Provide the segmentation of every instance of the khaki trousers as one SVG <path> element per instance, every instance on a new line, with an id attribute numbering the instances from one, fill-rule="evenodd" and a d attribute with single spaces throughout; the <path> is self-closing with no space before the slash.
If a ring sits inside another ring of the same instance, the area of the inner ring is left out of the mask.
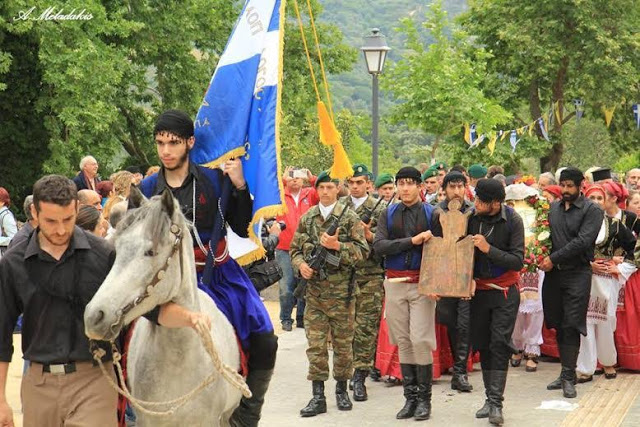
<path id="1" fill-rule="evenodd" d="M 429 365 L 433 363 L 432 351 L 436 349 L 435 320 L 435 314 L 436 302 L 429 299 L 425 296 L 418 293 L 418 283 L 390 283 L 385 280 L 384 284 L 386 299 L 385 307 L 387 323 L 391 342 L 398 346 L 400 363 L 407 364 Z"/>
<path id="2" fill-rule="evenodd" d="M 76 367 L 76 372 L 62 375 L 58 375 L 43 371 L 43 365 L 36 363 L 32 363 L 23 377 L 21 390 L 23 409 L 23 426 L 28 427 L 108 427 L 117 425 L 117 392 L 112 388 L 104 377 L 99 367 L 93 366 L 92 362 L 77 362 Z M 115 381 L 114 371 L 110 366 L 107 370 Z"/>

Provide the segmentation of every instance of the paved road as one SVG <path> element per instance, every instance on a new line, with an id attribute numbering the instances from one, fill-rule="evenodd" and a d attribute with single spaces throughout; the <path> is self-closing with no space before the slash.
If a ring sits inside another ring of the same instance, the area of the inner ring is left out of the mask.
<path id="1" fill-rule="evenodd" d="M 556 378 L 559 372 L 559 363 L 541 362 L 537 373 L 526 373 L 523 366 L 509 371 L 505 400 L 505 425 L 541 427 L 558 426 L 616 426 L 624 419 L 624 427 L 640 426 L 640 404 L 637 396 L 640 389 L 640 375 L 623 373 L 614 381 L 598 377 L 595 382 L 578 385 L 578 399 L 563 399 L 560 391 L 546 391 L 546 384 Z M 342 412 L 337 410 L 333 393 L 335 384 L 332 379 L 325 384 L 328 403 L 328 413 L 311 418 L 299 418 L 299 410 L 306 405 L 311 396 L 311 385 L 306 379 L 307 362 L 305 353 L 306 341 L 303 330 L 295 328 L 293 332 L 280 333 L 277 367 L 263 410 L 263 426 L 388 426 L 415 425 L 413 420 L 395 420 L 395 413 L 403 406 L 402 387 L 388 387 L 384 384 L 368 382 L 369 401 L 365 402 L 355 402 L 353 411 Z M 472 393 L 458 393 L 450 389 L 450 376 L 446 375 L 435 381 L 433 388 L 433 406 L 431 419 L 425 423 L 431 426 L 482 426 L 489 425 L 487 420 L 478 420 L 474 418 L 475 411 L 481 407 L 484 401 L 484 392 L 479 364 L 469 378 L 475 389 Z M 537 409 L 543 402 L 553 400 L 580 405 L 572 412 L 547 409 Z M 581 407 L 581 403 L 587 399 L 590 408 Z M 591 411 L 597 408 L 606 408 L 606 411 Z"/>
<path id="2" fill-rule="evenodd" d="M 621 373 L 616 380 L 609 380 L 599 377 L 592 383 L 578 385 L 578 399 L 563 399 L 560 391 L 546 391 L 546 384 L 557 377 L 559 370 L 559 363 L 541 362 L 537 373 L 526 373 L 523 367 L 510 370 L 507 384 L 504 413 L 506 426 L 547 427 L 555 426 L 574 427 L 608 426 L 640 427 L 640 374 Z M 326 383 L 326 394 L 328 398 L 328 413 L 311 418 L 299 418 L 299 410 L 306 405 L 311 396 L 311 384 L 307 379 L 306 338 L 302 329 L 295 329 L 291 332 L 282 332 L 276 320 L 276 331 L 279 335 L 279 348 L 276 371 L 266 398 L 261 426 L 272 427 L 306 426 L 341 427 L 389 426 L 416 425 L 413 420 L 395 421 L 395 413 L 403 406 L 402 387 L 388 387 L 381 383 L 367 382 L 369 395 L 368 402 L 354 402 L 354 410 L 346 412 L 337 411 L 333 391 L 336 383 L 332 380 Z M 449 386 L 450 376 L 446 375 L 434 382 L 432 418 L 423 425 L 448 427 L 489 426 L 487 420 L 476 420 L 473 413 L 483 405 L 484 397 L 481 374 L 478 364 L 469 378 L 475 389 L 472 393 L 459 393 L 451 391 Z M 7 388 L 9 402 L 14 410 L 16 427 L 22 426 L 19 398 L 19 391 L 22 367 L 20 347 L 20 335 L 14 335 L 15 354 L 10 369 Z M 571 412 L 547 409 L 537 409 L 543 401 L 555 401 L 579 405 Z M 266 305 L 275 321 L 278 312 L 277 301 L 266 301 Z"/>

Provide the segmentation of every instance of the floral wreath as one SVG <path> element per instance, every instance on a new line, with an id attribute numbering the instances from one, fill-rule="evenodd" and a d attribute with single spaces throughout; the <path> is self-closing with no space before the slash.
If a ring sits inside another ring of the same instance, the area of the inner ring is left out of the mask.
<path id="1" fill-rule="evenodd" d="M 548 201 L 545 198 L 535 195 L 524 199 L 536 212 L 536 218 L 532 228 L 535 237 L 533 241 L 527 245 L 525 249 L 524 264 L 522 272 L 536 272 L 545 257 L 549 256 L 552 244 L 551 239 L 551 235 L 548 216 L 550 206 Z"/>

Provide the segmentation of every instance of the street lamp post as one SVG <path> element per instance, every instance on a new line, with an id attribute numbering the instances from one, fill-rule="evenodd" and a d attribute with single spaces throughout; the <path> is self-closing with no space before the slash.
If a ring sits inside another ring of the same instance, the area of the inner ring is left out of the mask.
<path id="1" fill-rule="evenodd" d="M 363 52 L 368 72 L 372 75 L 373 80 L 372 86 L 372 170 L 374 177 L 378 177 L 378 135 L 379 113 L 379 96 L 378 77 L 383 71 L 384 66 L 387 54 L 391 49 L 386 44 L 386 37 L 380 33 L 380 29 L 373 28 L 371 34 L 364 37 L 364 45 L 361 49 Z"/>

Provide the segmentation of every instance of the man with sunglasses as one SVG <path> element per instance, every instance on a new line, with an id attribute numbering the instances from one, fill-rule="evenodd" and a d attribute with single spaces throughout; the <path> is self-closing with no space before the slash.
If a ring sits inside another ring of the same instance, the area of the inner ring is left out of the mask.
<path id="1" fill-rule="evenodd" d="M 472 236 L 475 248 L 474 261 L 474 278 L 476 282 L 476 290 L 471 302 L 471 326 L 473 347 L 480 351 L 481 363 L 486 396 L 485 404 L 476 414 L 476 418 L 488 418 L 492 425 L 503 425 L 502 404 L 510 355 L 516 352 L 511 339 L 515 324 L 520 301 L 520 295 L 516 286 L 523 265 L 524 253 L 524 228 L 522 219 L 511 207 L 504 205 L 505 191 L 502 184 L 495 179 L 478 179 L 475 189 L 475 211 L 468 222 L 468 235 Z"/>

